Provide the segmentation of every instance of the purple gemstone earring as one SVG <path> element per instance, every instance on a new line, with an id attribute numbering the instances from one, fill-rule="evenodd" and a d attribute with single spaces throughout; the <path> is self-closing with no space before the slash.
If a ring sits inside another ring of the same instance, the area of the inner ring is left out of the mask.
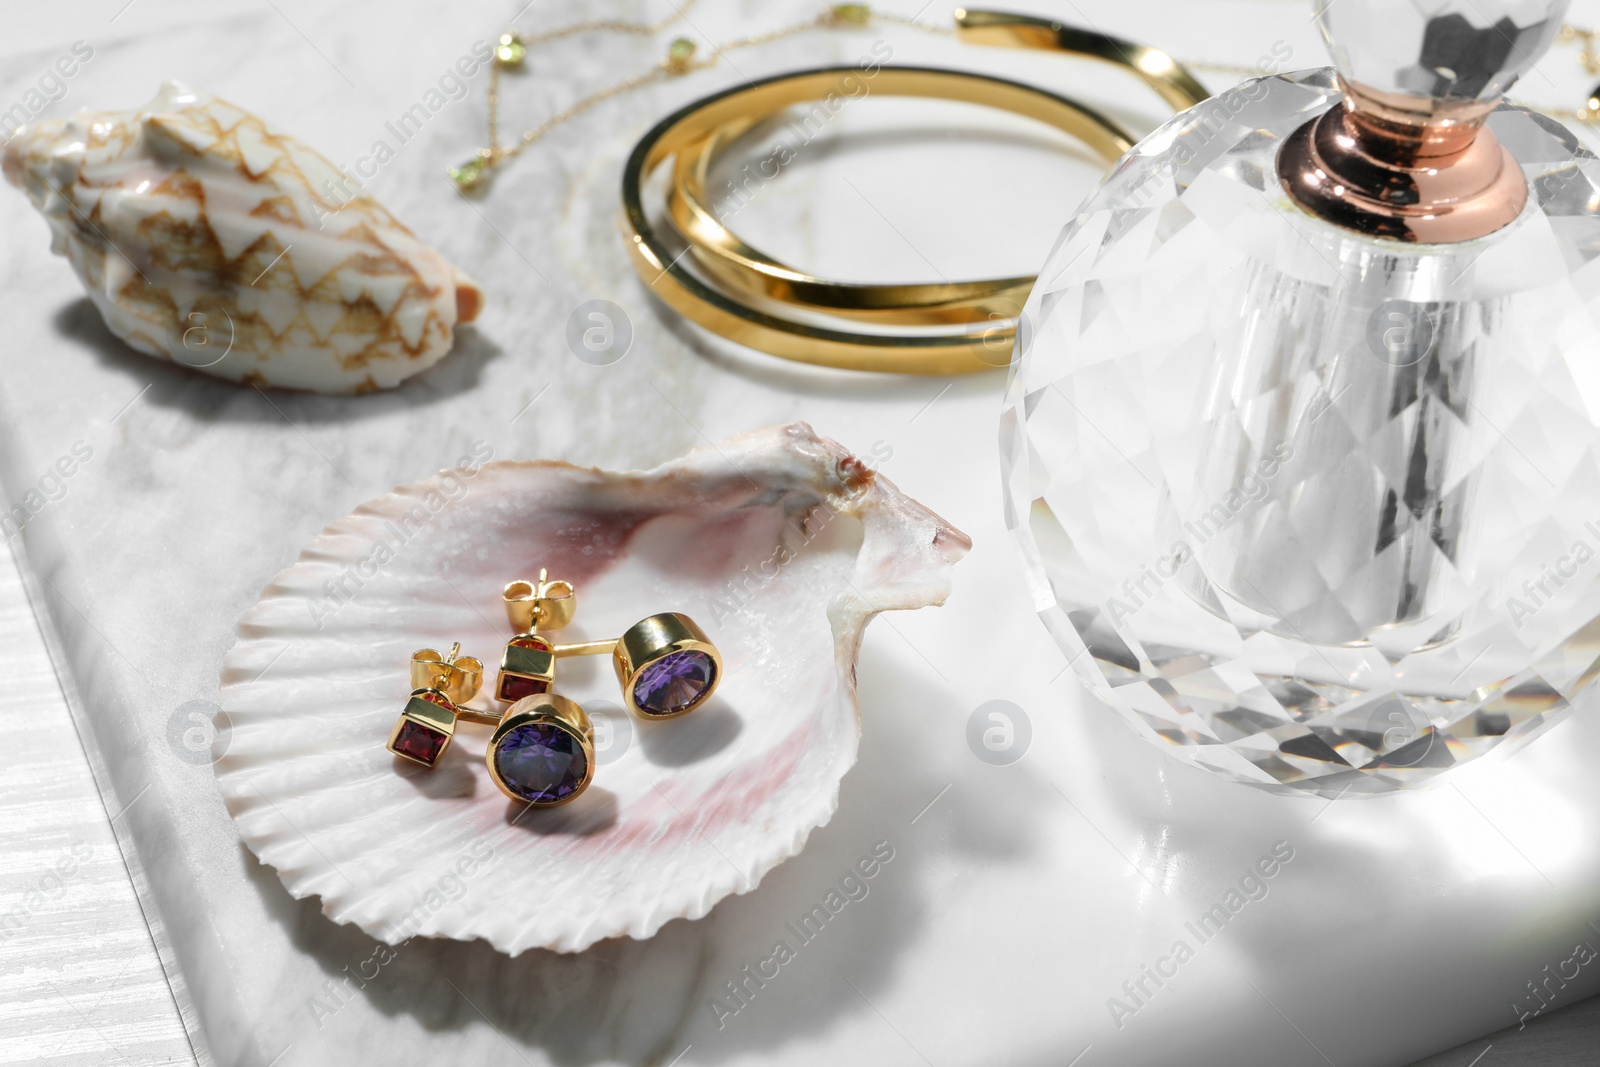
<path id="1" fill-rule="evenodd" d="M 482 663 L 470 657 L 458 659 L 459 644 L 445 658 L 432 649 L 416 652 L 411 669 L 416 689 L 389 741 L 390 751 L 430 769 L 437 764 L 452 739 L 458 720 L 495 727 L 485 755 L 490 777 L 507 796 L 535 807 L 552 807 L 574 800 L 587 788 L 595 773 L 594 730 L 588 714 L 572 700 L 548 691 L 557 658 L 610 653 L 627 708 L 648 720 L 684 716 L 707 702 L 719 683 L 723 667 L 721 655 L 702 629 L 686 615 L 671 612 L 652 615 L 629 627 L 619 639 L 558 645 L 534 634 L 538 625 L 565 626 L 572 618 L 576 599 L 570 583 L 551 582 L 542 570 L 538 582 L 518 581 L 507 586 L 503 597 L 513 624 L 521 631 L 508 647 L 496 687 L 496 697 L 512 705 L 503 713 L 465 706 L 482 681 Z M 538 662 L 521 659 L 535 651 L 543 656 Z M 537 638 L 538 649 L 517 642 Z"/>
<path id="2" fill-rule="evenodd" d="M 498 721 L 485 757 L 492 781 L 509 797 L 535 807 L 553 807 L 574 800 L 587 788 L 595 772 L 594 731 L 589 717 L 579 705 L 563 696 L 545 690 L 517 700 Z M 634 713 L 655 720 L 685 715 L 706 703 L 719 682 L 722 669 L 720 653 L 693 619 L 678 613 L 660 613 L 635 623 L 619 639 L 548 646 L 552 665 L 543 673 L 553 679 L 553 660 L 576 655 L 611 654 L 627 707 Z M 563 595 L 570 604 L 572 588 L 564 583 Z M 563 624 L 571 619 L 570 610 L 561 617 Z M 508 586 L 507 603 L 515 601 Z M 540 589 L 546 580 L 542 571 Z"/>
<path id="3" fill-rule="evenodd" d="M 594 733 L 590 718 L 578 704 L 558 694 L 544 693 L 522 698 L 510 707 L 494 732 L 485 757 L 491 779 L 508 797 L 535 807 L 555 807 L 575 799 L 587 788 L 595 773 Z"/>
<path id="4" fill-rule="evenodd" d="M 682 716 L 705 704 L 721 681 L 722 656 L 701 628 L 686 615 L 671 612 L 652 615 L 631 626 L 618 640 L 554 646 L 554 657 L 610 653 L 628 710 L 650 720 Z"/>
<path id="5" fill-rule="evenodd" d="M 669 718 L 689 713 L 705 703 L 717 687 L 722 673 L 721 655 L 693 619 L 678 613 L 664 613 L 651 616 L 630 627 L 616 643 L 613 661 L 628 709 L 649 718 Z"/>

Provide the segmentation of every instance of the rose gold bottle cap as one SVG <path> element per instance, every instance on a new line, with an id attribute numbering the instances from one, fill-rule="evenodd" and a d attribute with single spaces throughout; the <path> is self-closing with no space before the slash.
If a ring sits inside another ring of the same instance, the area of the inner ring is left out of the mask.
<path id="1" fill-rule="evenodd" d="M 1568 0 L 1450 0 L 1429 15 L 1392 0 L 1316 0 L 1317 19 L 1334 59 L 1345 100 L 1290 134 L 1280 150 L 1276 167 L 1288 196 L 1313 215 L 1360 233 L 1417 243 L 1453 243 L 1485 236 L 1514 221 L 1527 202 L 1527 185 L 1519 164 L 1484 123 L 1507 89 L 1546 51 L 1559 30 Z"/>

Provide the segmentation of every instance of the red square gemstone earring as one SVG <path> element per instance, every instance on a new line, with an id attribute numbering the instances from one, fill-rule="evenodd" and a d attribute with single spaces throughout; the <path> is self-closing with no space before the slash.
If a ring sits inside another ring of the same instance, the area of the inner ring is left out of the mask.
<path id="1" fill-rule="evenodd" d="M 570 623 L 576 611 L 576 596 L 570 582 L 549 580 L 547 569 L 541 569 L 537 581 L 517 580 L 505 586 L 503 600 L 508 618 L 517 632 L 504 649 L 495 687 L 495 698 L 507 704 L 548 692 L 554 677 L 554 646 L 539 632 L 558 629 Z"/>
<path id="2" fill-rule="evenodd" d="M 411 659 L 411 683 L 414 689 L 391 734 L 387 748 L 396 755 L 429 768 L 434 767 L 443 756 L 453 737 L 457 717 L 463 713 L 460 705 L 471 699 L 481 685 L 483 669 L 480 661 L 472 657 L 459 657 L 460 645 L 455 643 L 446 658 L 434 649 L 418 650 Z"/>

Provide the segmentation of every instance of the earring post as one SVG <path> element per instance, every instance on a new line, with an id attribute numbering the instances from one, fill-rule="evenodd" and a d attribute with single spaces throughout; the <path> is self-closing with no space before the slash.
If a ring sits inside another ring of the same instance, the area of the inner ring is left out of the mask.
<path id="1" fill-rule="evenodd" d="M 558 659 L 572 656 L 609 654 L 617 648 L 618 640 L 606 640 L 576 643 L 564 645 L 554 645 L 552 652 Z"/>

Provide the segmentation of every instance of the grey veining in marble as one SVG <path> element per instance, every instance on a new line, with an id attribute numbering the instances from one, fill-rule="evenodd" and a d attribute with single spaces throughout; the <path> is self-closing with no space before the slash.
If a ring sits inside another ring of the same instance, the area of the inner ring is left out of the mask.
<path id="1" fill-rule="evenodd" d="M 1080 693 L 1034 616 L 1001 521 L 996 440 L 999 382 L 871 380 L 769 363 L 704 342 L 650 301 L 625 264 L 615 227 L 617 169 L 633 137 L 670 106 L 748 75 L 861 54 L 873 36 L 788 42 L 708 74 L 607 105 L 531 152 L 478 204 L 459 200 L 440 173 L 481 136 L 482 83 L 447 107 L 372 180 L 385 204 L 488 287 L 490 308 L 447 361 L 393 393 L 345 400 L 266 393 L 212 382 L 133 354 L 105 332 L 21 196 L 0 188 L 0 307 L 7 372 L 0 380 L 0 481 L 15 500 L 80 440 L 94 451 L 22 534 L 69 668 L 68 697 L 104 775 L 118 830 L 201 1060 L 226 1064 L 673 1063 L 1063 1064 L 1380 1064 L 1401 1062 L 1510 1023 L 1529 983 L 1596 932 L 1600 787 L 1587 754 L 1600 749 L 1600 724 L 1582 713 L 1510 760 L 1465 770 L 1451 785 L 1416 796 L 1325 806 L 1263 796 L 1174 765 Z M 211 699 L 236 617 L 309 536 L 364 500 L 451 462 L 481 439 L 500 457 L 549 457 L 612 466 L 649 464 L 737 430 L 799 418 L 881 462 L 884 472 L 976 539 L 948 607 L 878 621 L 862 649 L 862 759 L 844 782 L 839 816 L 755 890 L 645 942 L 609 942 L 576 956 L 500 956 L 482 944 L 410 943 L 374 971 L 375 941 L 295 900 L 242 849 L 205 766 L 185 757 L 187 710 Z M 121 13 L 87 4 L 17 14 L 0 99 L 12 101 L 73 39 L 93 39 L 97 52 L 53 107 L 127 105 L 177 76 L 264 114 L 340 161 L 352 162 L 478 38 L 490 38 L 521 4 L 249 5 L 223 11 L 139 0 Z M 883 276 L 999 272 L 1038 262 L 1090 173 L 1002 129 L 985 129 L 982 151 L 946 160 L 938 143 L 888 143 L 875 105 L 844 119 L 839 143 L 793 169 L 739 219 L 753 238 L 790 253 L 842 274 L 882 263 Z M 512 129 L 655 58 L 650 42 L 580 40 L 507 91 Z M 729 1002 L 729 988 L 878 841 L 895 852 L 877 880 L 771 979 Z M 1255 2 L 1173 13 L 1157 28 L 1198 52 L 1247 62 L 1232 36 L 1243 25 L 1317 55 L 1310 25 Z M 952 42 L 886 31 L 901 62 L 959 63 L 1095 94 L 1098 78 L 1050 59 L 961 50 Z M 635 324 L 634 350 L 609 368 L 574 359 L 563 340 L 571 309 L 594 297 L 619 302 Z M 967 718 L 988 699 L 1011 700 L 1031 719 L 1031 749 L 1003 768 L 973 757 Z M 1203 943 L 1187 930 L 1281 841 L 1295 854 L 1261 895 Z M 690 33 L 719 40 L 811 12 L 809 5 L 747 2 L 697 8 Z M 943 219 L 933 183 L 906 180 L 919 165 L 978 190 L 1003 178 L 1011 192 L 983 216 Z M 1133 36 L 1154 32 L 1136 9 L 1102 0 L 1085 17 Z M 1169 981 L 1145 978 L 1183 939 L 1192 951 Z M 1562 1003 L 1600 988 L 1600 970 L 1587 968 L 1559 992 Z M 1118 104 L 1148 125 L 1160 113 L 1131 99 Z M 659 15 L 660 4 L 619 3 L 618 10 Z M 577 13 L 538 6 L 540 25 Z"/>

